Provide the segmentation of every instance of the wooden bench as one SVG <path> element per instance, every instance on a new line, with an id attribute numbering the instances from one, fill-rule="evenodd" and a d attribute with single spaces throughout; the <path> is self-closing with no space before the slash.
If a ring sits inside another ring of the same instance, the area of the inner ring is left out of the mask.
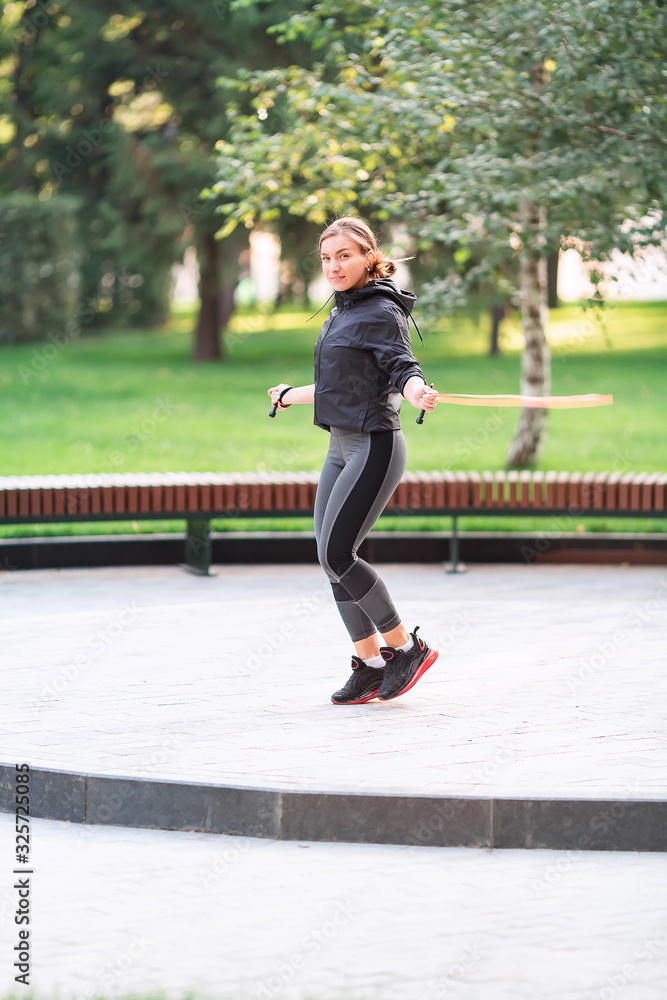
<path id="1" fill-rule="evenodd" d="M 0 477 L 0 524 L 55 523 L 184 518 L 186 522 L 185 564 L 196 573 L 208 574 L 211 556 L 210 521 L 215 518 L 312 516 L 318 480 L 318 472 L 248 473 L 179 472 L 175 473 L 26 476 Z M 386 515 L 445 515 L 453 518 L 450 558 L 454 572 L 459 565 L 459 516 L 481 515 L 591 517 L 667 517 L 667 474 L 663 473 L 433 471 L 406 473 L 386 506 Z"/>

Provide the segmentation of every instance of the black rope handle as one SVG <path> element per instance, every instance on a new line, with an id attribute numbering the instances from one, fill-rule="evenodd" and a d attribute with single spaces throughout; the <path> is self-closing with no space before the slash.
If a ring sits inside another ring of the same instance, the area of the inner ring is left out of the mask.
<path id="1" fill-rule="evenodd" d="M 420 425 L 423 424 L 425 414 L 426 410 L 421 410 L 419 415 L 416 421 L 416 423 Z M 434 388 L 434 383 L 430 383 L 430 388 Z"/>
<path id="2" fill-rule="evenodd" d="M 282 408 L 287 408 L 293 404 L 282 404 L 282 399 L 286 392 L 293 388 L 292 386 L 288 386 L 282 390 L 276 402 L 269 413 L 269 417 L 275 418 L 277 410 L 279 405 L 283 405 Z"/>

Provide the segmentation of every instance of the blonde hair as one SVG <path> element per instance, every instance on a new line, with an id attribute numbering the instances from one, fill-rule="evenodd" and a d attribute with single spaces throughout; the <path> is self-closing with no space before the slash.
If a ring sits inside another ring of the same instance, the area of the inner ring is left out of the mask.
<path id="1" fill-rule="evenodd" d="M 385 255 L 378 247 L 376 238 L 369 226 L 360 218 L 347 216 L 336 220 L 326 228 L 320 237 L 318 247 L 321 251 L 322 242 L 329 237 L 349 235 L 358 245 L 363 253 L 372 255 L 369 260 L 369 278 L 383 278 L 390 277 L 397 272 L 397 262 Z"/>

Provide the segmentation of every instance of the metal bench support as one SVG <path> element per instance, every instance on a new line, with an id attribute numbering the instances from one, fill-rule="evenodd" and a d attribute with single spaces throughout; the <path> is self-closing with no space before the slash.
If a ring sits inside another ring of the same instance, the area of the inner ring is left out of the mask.
<path id="1" fill-rule="evenodd" d="M 185 565 L 191 571 L 199 575 L 211 575 L 210 571 L 211 555 L 210 526 L 210 520 L 194 519 L 187 521 L 187 532 L 185 542 Z"/>
<path id="2" fill-rule="evenodd" d="M 452 518 L 452 534 L 449 546 L 450 561 L 444 565 L 446 573 L 463 573 L 467 570 L 466 566 L 459 561 L 459 545 L 458 522 L 458 518 L 455 514 Z"/>

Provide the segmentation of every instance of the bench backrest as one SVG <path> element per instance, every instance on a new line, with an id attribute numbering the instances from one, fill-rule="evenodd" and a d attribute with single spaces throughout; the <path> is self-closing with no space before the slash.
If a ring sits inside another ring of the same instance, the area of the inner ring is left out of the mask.
<path id="1" fill-rule="evenodd" d="M 70 475 L 0 477 L 0 521 L 90 519 L 180 516 L 207 514 L 216 517 L 312 514 L 318 479 L 317 472 L 249 473 L 181 472 L 177 473 Z M 663 516 L 667 508 L 667 474 L 663 473 L 433 471 L 406 473 L 387 505 L 386 513 L 422 511 L 426 513 L 470 512 L 541 513 L 553 511 L 650 515 Z"/>

